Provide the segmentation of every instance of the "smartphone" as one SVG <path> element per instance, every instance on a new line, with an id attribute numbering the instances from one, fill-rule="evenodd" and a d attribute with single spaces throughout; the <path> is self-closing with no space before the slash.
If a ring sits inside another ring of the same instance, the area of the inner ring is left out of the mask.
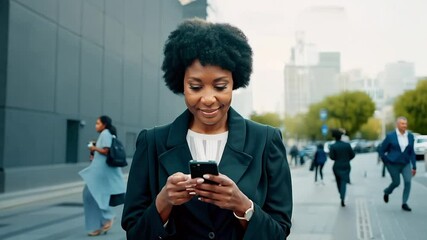
<path id="1" fill-rule="evenodd" d="M 219 175 L 217 163 L 214 161 L 206 161 L 190 160 L 189 163 L 189 167 L 191 175 L 191 178 L 199 178 L 197 177 L 203 178 L 203 175 L 206 174 Z M 205 183 L 213 184 L 217 184 L 218 183 L 208 180 L 205 179 Z"/>

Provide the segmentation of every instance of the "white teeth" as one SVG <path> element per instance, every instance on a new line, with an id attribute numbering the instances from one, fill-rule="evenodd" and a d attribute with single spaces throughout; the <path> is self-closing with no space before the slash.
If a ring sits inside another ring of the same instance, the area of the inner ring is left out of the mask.
<path id="1" fill-rule="evenodd" d="M 209 110 L 203 110 L 201 109 L 202 112 L 208 113 L 212 113 L 218 110 L 219 109 Z"/>

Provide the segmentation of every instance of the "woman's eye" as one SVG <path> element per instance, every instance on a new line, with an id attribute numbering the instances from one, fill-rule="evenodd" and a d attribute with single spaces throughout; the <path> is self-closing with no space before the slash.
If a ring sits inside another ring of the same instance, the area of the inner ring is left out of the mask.
<path id="1" fill-rule="evenodd" d="M 201 86 L 195 85 L 191 85 L 188 87 L 192 90 L 196 90 L 196 91 L 201 89 Z"/>
<path id="2" fill-rule="evenodd" d="M 215 86 L 216 89 L 221 90 L 225 90 L 227 87 L 227 85 L 217 85 L 219 86 Z"/>

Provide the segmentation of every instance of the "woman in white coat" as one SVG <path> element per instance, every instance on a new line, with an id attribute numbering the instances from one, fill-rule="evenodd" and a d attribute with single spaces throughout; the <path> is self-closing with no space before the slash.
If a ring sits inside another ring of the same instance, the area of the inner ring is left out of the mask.
<path id="1" fill-rule="evenodd" d="M 95 154 L 90 165 L 86 168 L 79 172 L 85 183 L 86 184 L 83 191 L 83 198 L 85 217 L 85 225 L 89 236 L 96 236 L 107 233 L 112 227 L 114 217 L 114 213 L 109 203 L 111 195 L 124 194 L 125 190 L 125 184 L 122 171 L 119 167 L 111 167 L 107 165 L 106 160 L 112 141 L 113 135 L 116 135 L 116 130 L 112 123 L 111 117 L 106 116 L 100 116 L 96 122 L 96 131 L 100 133 L 100 134 L 95 145 L 89 146 L 89 150 Z"/>

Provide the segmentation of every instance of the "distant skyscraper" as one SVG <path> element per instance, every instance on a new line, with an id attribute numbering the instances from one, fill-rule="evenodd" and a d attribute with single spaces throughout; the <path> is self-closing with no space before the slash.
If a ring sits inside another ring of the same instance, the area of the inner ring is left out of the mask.
<path id="1" fill-rule="evenodd" d="M 387 63 L 383 71 L 378 74 L 375 78 L 368 77 L 362 73 L 361 69 L 352 70 L 341 73 L 339 79 L 339 87 L 341 91 L 348 90 L 354 91 L 355 90 L 365 91 L 372 99 L 375 103 L 377 109 L 381 109 L 392 104 L 397 97 L 405 92 L 405 91 L 415 89 L 417 81 L 415 74 L 415 68 L 413 63 L 402 61 L 389 63 Z"/>
<path id="2" fill-rule="evenodd" d="M 380 75 L 379 80 L 381 85 L 384 90 L 384 98 L 385 102 L 393 102 L 395 98 L 399 95 L 401 95 L 404 91 L 408 90 L 415 89 L 417 81 L 415 75 L 415 68 L 413 63 L 402 61 L 398 61 L 400 62 L 389 63 L 385 65 L 384 72 Z"/>
<path id="3" fill-rule="evenodd" d="M 284 74 L 284 102 L 285 114 L 294 115 L 308 110 L 309 105 L 321 101 L 327 96 L 337 93 L 339 89 L 338 84 L 338 75 L 340 71 L 340 53 L 336 52 L 323 52 L 317 53 L 314 44 L 307 44 L 297 38 L 297 45 L 292 50 L 291 58 L 289 63 L 285 65 Z"/>
<path id="4" fill-rule="evenodd" d="M 368 94 L 372 99 L 376 105 L 377 109 L 381 108 L 383 105 L 383 91 L 382 87 L 379 83 L 379 78 L 373 78 L 369 77 L 364 74 L 361 69 L 354 69 L 341 73 L 339 77 L 339 87 L 340 91 L 362 91 Z"/>
<path id="5" fill-rule="evenodd" d="M 341 51 L 344 50 L 347 42 L 347 36 L 348 22 L 346 10 L 341 3 L 335 2 L 322 5 L 314 6 L 304 9 L 299 15 L 295 26 L 296 32 L 296 43 L 291 52 L 291 60 L 285 65 L 284 76 L 284 104 L 285 114 L 293 115 L 299 113 L 307 111 L 309 106 L 324 99 L 328 95 L 336 94 L 340 90 L 338 79 L 341 68 Z"/>

